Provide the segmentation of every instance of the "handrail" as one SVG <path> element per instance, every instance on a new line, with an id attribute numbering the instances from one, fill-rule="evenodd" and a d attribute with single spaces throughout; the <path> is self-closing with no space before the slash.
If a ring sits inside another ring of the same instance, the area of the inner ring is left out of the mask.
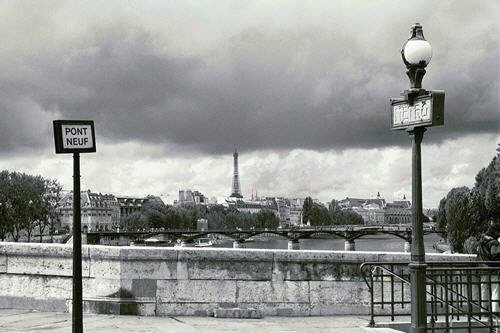
<path id="1" fill-rule="evenodd" d="M 493 281 L 490 276 L 500 274 L 500 267 L 491 267 L 499 262 L 483 261 L 462 261 L 450 262 L 428 262 L 426 278 L 426 285 L 432 287 L 426 290 L 426 294 L 430 296 L 431 308 L 430 318 L 432 325 L 430 329 L 435 330 L 434 324 L 439 315 L 437 305 L 445 306 L 446 311 L 443 315 L 446 320 L 446 328 L 449 324 L 448 318 L 451 314 L 452 321 L 455 315 L 459 321 L 460 315 L 467 316 L 468 331 L 474 328 L 472 321 L 481 327 L 499 328 L 493 324 L 493 319 L 498 319 L 498 313 L 491 310 L 493 304 L 498 304 L 498 300 L 491 300 L 492 285 L 500 283 L 500 278 Z M 394 312 L 394 304 L 401 304 L 402 308 L 411 302 L 404 300 L 404 285 L 409 286 L 411 281 L 403 273 L 410 261 L 401 261 L 399 262 L 366 262 L 360 265 L 362 276 L 371 294 L 371 325 L 374 326 L 374 316 L 390 315 L 393 321 L 395 315 L 402 315 Z M 375 314 L 375 304 L 383 309 L 385 304 L 391 304 L 391 314 Z M 384 282 L 389 278 L 391 297 L 389 301 L 384 301 Z M 381 286 L 380 301 L 375 300 L 375 278 L 378 278 Z M 394 296 L 394 287 L 401 282 L 401 301 L 395 301 Z M 488 289 L 489 295 L 487 300 L 481 298 L 485 285 Z M 450 274 L 452 280 L 448 282 L 448 271 L 453 272 L 453 268 L 457 275 Z M 401 266 L 402 272 L 398 273 L 393 269 Z M 473 296 L 473 289 L 476 291 L 477 300 Z M 481 319 L 483 315 L 488 318 L 486 322 Z M 484 276 L 488 276 L 487 281 L 480 278 Z M 438 279 L 444 276 L 446 280 Z M 486 301 L 489 306 L 483 306 Z M 439 289 L 441 296 L 437 295 Z"/>

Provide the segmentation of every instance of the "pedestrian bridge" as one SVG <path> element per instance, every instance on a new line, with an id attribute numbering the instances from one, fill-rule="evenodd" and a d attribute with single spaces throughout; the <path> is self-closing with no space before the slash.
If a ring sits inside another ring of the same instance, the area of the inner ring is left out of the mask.
<path id="1" fill-rule="evenodd" d="M 409 251 L 412 238 L 412 232 L 411 227 L 407 225 L 383 226 L 358 226 L 351 225 L 349 226 L 309 227 L 303 228 L 281 228 L 271 229 L 267 228 L 259 229 L 237 229 L 227 230 L 223 229 L 207 230 L 185 230 L 174 229 L 170 230 L 160 229 L 154 229 L 143 231 L 101 232 L 91 232 L 87 233 L 87 242 L 90 244 L 116 244 L 120 243 L 127 244 L 131 242 L 140 242 L 155 236 L 161 236 L 165 239 L 175 241 L 179 240 L 183 244 L 193 243 L 196 239 L 217 236 L 228 238 L 233 240 L 233 247 L 237 248 L 242 247 L 244 243 L 248 240 L 258 236 L 266 236 L 279 237 L 288 240 L 288 249 L 300 249 L 299 240 L 303 239 L 322 238 L 341 238 L 345 240 L 345 250 L 350 251 L 355 250 L 355 240 L 363 237 L 378 234 L 387 234 L 400 238 L 405 241 L 405 250 Z M 424 227 L 424 234 L 436 233 L 445 236 L 447 232 L 438 230 L 432 226 Z"/>

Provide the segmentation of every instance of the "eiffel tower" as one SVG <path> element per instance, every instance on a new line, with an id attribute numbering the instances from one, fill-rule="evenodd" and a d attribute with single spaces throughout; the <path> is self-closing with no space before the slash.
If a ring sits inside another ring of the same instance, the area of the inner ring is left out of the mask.
<path id="1" fill-rule="evenodd" d="M 232 183 L 232 188 L 230 197 L 233 198 L 243 198 L 241 191 L 240 183 L 238 173 L 238 153 L 236 149 L 233 155 L 234 159 L 234 171 Z"/>
<path id="2" fill-rule="evenodd" d="M 497 183 L 500 188 L 500 141 L 496 149 L 497 152 L 496 157 L 496 171 Z"/>

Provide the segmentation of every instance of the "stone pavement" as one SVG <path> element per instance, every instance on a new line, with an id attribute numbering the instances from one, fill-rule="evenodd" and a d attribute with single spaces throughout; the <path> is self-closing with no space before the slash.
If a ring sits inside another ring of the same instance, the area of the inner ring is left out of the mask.
<path id="1" fill-rule="evenodd" d="M 400 332 L 386 328 L 368 328 L 369 316 L 340 316 L 318 317 L 267 317 L 260 319 L 225 319 L 209 317 L 149 317 L 106 315 L 84 314 L 84 333 L 96 332 L 103 333 L 117 333 L 121 332 L 134 333 L 144 332 L 153 333 L 159 332 L 180 333 L 244 332 L 253 333 L 267 332 L 274 333 L 318 333 L 329 332 L 352 333 L 383 332 Z M 5 333 L 31 332 L 36 333 L 44 332 L 67 333 L 71 332 L 71 313 L 41 312 L 26 310 L 0 309 L 0 332 Z"/>

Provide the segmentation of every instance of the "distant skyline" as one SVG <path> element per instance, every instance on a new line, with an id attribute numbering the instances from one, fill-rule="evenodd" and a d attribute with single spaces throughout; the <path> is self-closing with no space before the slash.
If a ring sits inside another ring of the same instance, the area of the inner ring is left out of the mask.
<path id="1" fill-rule="evenodd" d="M 445 90 L 445 125 L 427 130 L 422 145 L 423 207 L 433 209 L 453 186 L 473 186 L 476 173 L 491 161 L 500 138 L 499 66 L 500 7 L 497 1 L 332 1 L 186 1 L 147 2 L 99 1 L 71 2 L 49 1 L 40 2 L 8 1 L 0 2 L 0 22 L 4 36 L 0 50 L 0 170 L 20 171 L 58 179 L 67 191 L 72 189 L 72 155 L 55 155 L 51 121 L 57 119 L 89 119 L 95 121 L 97 154 L 81 154 L 82 189 L 121 195 L 167 195 L 170 202 L 180 189 L 189 188 L 217 198 L 231 195 L 233 151 L 239 149 L 239 175 L 243 196 L 250 197 L 253 189 L 261 195 L 317 198 L 322 202 L 349 197 L 374 198 L 378 191 L 388 202 L 411 196 L 411 142 L 406 132 L 390 131 L 388 100 L 410 86 L 399 52 L 413 23 L 420 22 L 434 53 L 423 82 L 424 89 Z"/>

